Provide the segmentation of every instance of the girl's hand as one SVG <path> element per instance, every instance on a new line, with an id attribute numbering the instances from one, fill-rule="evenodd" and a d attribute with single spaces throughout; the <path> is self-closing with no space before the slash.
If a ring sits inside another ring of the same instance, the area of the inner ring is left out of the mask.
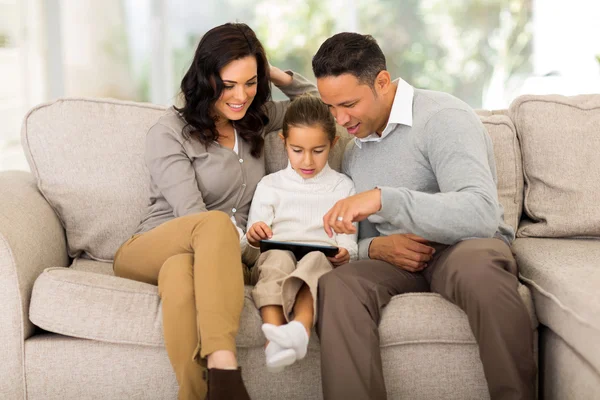
<path id="1" fill-rule="evenodd" d="M 350 260 L 350 256 L 348 250 L 344 248 L 340 247 L 338 253 L 335 257 L 328 257 L 328 260 L 332 263 L 334 267 L 337 267 L 344 264 L 349 262 Z"/>
<path id="2" fill-rule="evenodd" d="M 272 232 L 269 226 L 263 222 L 260 221 L 253 224 L 248 230 L 246 234 L 247 238 L 249 244 L 255 247 L 259 247 L 259 241 L 269 239 L 272 237 Z"/>
<path id="3" fill-rule="evenodd" d="M 289 74 L 274 66 L 270 65 L 270 78 L 271 82 L 277 86 L 281 87 L 282 86 L 286 86 L 292 83 L 293 79 Z"/>

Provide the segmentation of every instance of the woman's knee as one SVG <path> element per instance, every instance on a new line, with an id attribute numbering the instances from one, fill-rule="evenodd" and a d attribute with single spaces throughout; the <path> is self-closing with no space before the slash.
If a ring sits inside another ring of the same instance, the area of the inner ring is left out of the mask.
<path id="1" fill-rule="evenodd" d="M 193 230 L 200 230 L 208 232 L 212 235 L 234 235 L 238 238 L 237 230 L 230 217 L 224 212 L 216 210 L 211 210 L 190 216 L 193 220 L 194 225 Z"/>
<path id="2" fill-rule="evenodd" d="M 194 297 L 193 282 L 193 254 L 184 253 L 175 255 L 167 259 L 161 268 L 158 278 L 158 284 L 159 294 L 163 300 L 165 296 L 172 297 L 171 294 L 176 294 L 173 297 L 180 299 Z"/>

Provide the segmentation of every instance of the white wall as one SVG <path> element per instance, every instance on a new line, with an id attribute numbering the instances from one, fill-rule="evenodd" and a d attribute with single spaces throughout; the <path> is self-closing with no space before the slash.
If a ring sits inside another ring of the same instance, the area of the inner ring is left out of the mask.
<path id="1" fill-rule="evenodd" d="M 523 93 L 557 93 L 567 95 L 573 95 L 583 93 L 600 93 L 600 66 L 595 56 L 600 54 L 600 0 L 534 0 L 534 39 L 533 60 L 534 72 L 536 76 L 527 81 L 521 91 Z M 540 77 L 549 73 L 557 73 L 557 76 L 547 77 Z"/>

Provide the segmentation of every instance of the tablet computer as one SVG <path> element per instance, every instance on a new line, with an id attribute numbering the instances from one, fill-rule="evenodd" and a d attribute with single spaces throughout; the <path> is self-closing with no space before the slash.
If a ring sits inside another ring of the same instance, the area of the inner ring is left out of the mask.
<path id="1" fill-rule="evenodd" d="M 260 251 L 263 252 L 274 249 L 291 251 L 295 256 L 298 261 L 304 256 L 310 252 L 319 251 L 323 253 L 328 257 L 332 257 L 338 254 L 339 248 L 334 246 L 330 246 L 298 243 L 294 242 L 284 242 L 269 240 L 260 240 Z"/>

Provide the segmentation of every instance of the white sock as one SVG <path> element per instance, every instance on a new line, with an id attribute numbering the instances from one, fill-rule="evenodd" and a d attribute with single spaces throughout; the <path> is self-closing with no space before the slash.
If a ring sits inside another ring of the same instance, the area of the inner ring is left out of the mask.
<path id="1" fill-rule="evenodd" d="M 307 352 L 309 338 L 305 328 L 299 321 L 293 321 L 285 325 L 277 326 L 270 324 L 263 324 L 262 327 L 263 332 L 268 340 L 277 344 L 283 348 L 295 350 L 296 359 L 300 360 L 304 358 Z"/>
<path id="2" fill-rule="evenodd" d="M 267 368 L 269 372 L 277 373 L 283 371 L 284 368 L 292 364 L 296 361 L 296 354 L 293 349 L 289 349 L 283 348 L 276 343 L 271 340 L 265 349 L 266 361 Z"/>

